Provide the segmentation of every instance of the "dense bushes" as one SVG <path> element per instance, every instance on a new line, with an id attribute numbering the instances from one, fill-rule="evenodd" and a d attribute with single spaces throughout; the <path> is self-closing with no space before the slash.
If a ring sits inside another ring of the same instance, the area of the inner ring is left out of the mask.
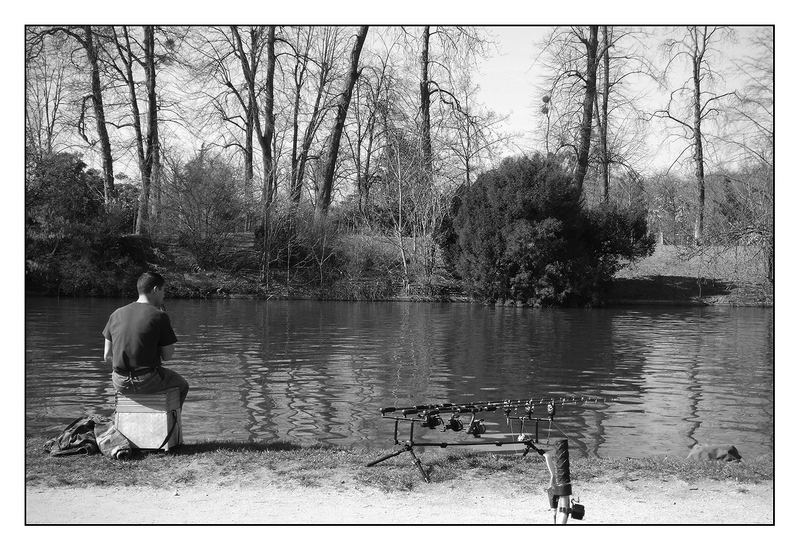
<path id="1" fill-rule="evenodd" d="M 498 168 L 481 175 L 471 187 L 461 189 L 454 198 L 450 215 L 444 219 L 437 239 L 442 259 L 462 281 L 465 290 L 480 298 L 521 301 L 533 305 L 598 303 L 603 289 L 623 261 L 651 253 L 654 241 L 647 234 L 644 212 L 610 206 L 586 211 L 570 177 L 558 166 L 537 156 L 505 160 Z M 310 205 L 298 205 L 279 197 L 270 210 L 266 237 L 261 226 L 254 234 L 255 249 L 241 250 L 228 243 L 245 214 L 232 190 L 235 177 L 226 165 L 203 153 L 171 174 L 171 192 L 185 186 L 187 194 L 165 195 L 164 214 L 179 242 L 204 266 L 217 267 L 231 276 L 244 274 L 256 282 L 259 253 L 266 253 L 268 269 L 261 272 L 262 291 L 274 293 L 273 285 L 324 298 L 382 299 L 411 288 L 398 252 L 401 242 L 410 252 L 423 240 L 382 230 L 353 227 L 353 221 L 333 211 L 326 220 L 315 220 Z M 26 186 L 26 279 L 27 291 L 76 295 L 128 295 L 137 275 L 154 262 L 169 270 L 169 258 L 158 256 L 147 237 L 129 236 L 136 208 L 135 187 L 121 183 L 117 198 L 109 205 L 103 204 L 102 179 L 73 154 L 46 156 L 29 165 Z M 207 205 L 207 210 L 175 209 L 179 197 L 194 205 Z"/>
<path id="2" fill-rule="evenodd" d="M 52 294 L 95 295 L 130 293 L 131 277 L 135 278 L 146 266 L 146 248 L 134 238 L 121 237 L 132 222 L 133 208 L 126 202 L 127 190 L 122 186 L 120 197 L 106 209 L 103 203 L 103 182 L 96 172 L 89 170 L 77 155 L 62 153 L 41 157 L 28 166 L 26 185 L 26 222 L 25 226 L 26 264 L 25 270 L 27 291 Z"/>
<path id="3" fill-rule="evenodd" d="M 324 221 L 315 221 L 313 211 L 309 205 L 296 205 L 289 201 L 280 199 L 272 205 L 268 220 L 269 233 L 265 238 L 262 224 L 255 230 L 255 248 L 262 253 L 266 247 L 272 278 L 290 285 L 312 285 L 318 287 L 326 298 L 387 298 L 392 292 L 392 281 L 398 268 L 397 254 L 383 236 L 371 234 L 365 230 L 355 231 L 346 228 L 349 224 L 341 219 L 341 213 L 335 212 Z"/>
<path id="4" fill-rule="evenodd" d="M 571 178 L 559 166 L 537 156 L 506 159 L 499 167 L 480 176 L 472 187 L 460 190 L 452 204 L 452 223 L 446 224 L 438 239 L 445 258 L 463 280 L 466 290 L 482 298 L 521 301 L 533 305 L 578 304 L 599 302 L 603 288 L 624 260 L 650 254 L 655 242 L 647 233 L 644 212 L 610 206 L 590 212 L 582 208 L 579 191 L 572 185 Z"/>

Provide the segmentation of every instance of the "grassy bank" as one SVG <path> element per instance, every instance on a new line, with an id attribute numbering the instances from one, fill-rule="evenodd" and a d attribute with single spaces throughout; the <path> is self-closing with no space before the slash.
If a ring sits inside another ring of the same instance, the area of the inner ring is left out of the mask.
<path id="1" fill-rule="evenodd" d="M 365 464 L 391 451 L 333 447 L 325 445 L 301 446 L 286 442 L 259 443 L 212 442 L 188 444 L 169 454 L 148 454 L 129 461 L 114 461 L 101 455 L 54 457 L 42 453 L 43 439 L 27 438 L 26 443 L 26 481 L 28 485 L 52 487 L 123 486 L 142 486 L 156 488 L 188 487 L 207 484 L 223 487 L 244 487 L 261 484 L 268 472 L 270 477 L 278 477 L 282 483 L 304 487 L 317 487 L 341 479 L 357 486 L 376 488 L 386 492 L 414 491 L 426 485 L 409 456 L 402 455 L 370 468 Z M 576 483 L 601 480 L 613 483 L 637 480 L 681 480 L 689 482 L 706 479 L 759 484 L 773 479 L 773 460 L 769 455 L 739 463 L 695 462 L 673 457 L 634 459 L 597 459 L 575 458 L 571 459 L 571 475 Z M 423 454 L 422 461 L 434 485 L 450 481 L 493 478 L 509 480 L 525 489 L 539 491 L 549 483 L 549 476 L 543 460 L 533 453 L 527 456 L 466 452 Z"/>
<path id="2" fill-rule="evenodd" d="M 714 305 L 745 306 L 773 306 L 773 286 L 766 281 L 763 263 L 757 250 L 748 247 L 730 248 L 713 247 L 700 250 L 682 247 L 659 245 L 653 255 L 621 269 L 614 277 L 605 305 L 662 305 L 691 306 Z M 394 281 L 384 273 L 379 277 L 374 274 L 361 274 L 357 277 L 344 277 L 329 287 L 299 282 L 277 272 L 273 273 L 269 285 L 262 284 L 256 272 L 240 272 L 233 274 L 224 270 L 186 272 L 175 266 L 159 267 L 171 282 L 170 295 L 179 298 L 230 298 L 351 300 L 468 301 L 457 280 L 447 277 L 441 269 L 433 280 L 424 285 L 412 283 L 405 289 L 400 281 Z"/>
<path id="3" fill-rule="evenodd" d="M 661 245 L 656 247 L 654 254 L 620 270 L 615 276 L 607 303 L 612 304 L 646 304 L 772 306 L 774 301 L 773 285 L 767 282 L 764 263 L 759 250 L 754 247 L 709 247 L 702 249 Z"/>

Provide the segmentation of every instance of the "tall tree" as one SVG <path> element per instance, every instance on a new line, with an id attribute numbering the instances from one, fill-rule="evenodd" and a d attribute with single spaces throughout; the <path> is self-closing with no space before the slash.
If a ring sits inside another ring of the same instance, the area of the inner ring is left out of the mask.
<path id="1" fill-rule="evenodd" d="M 315 209 L 315 218 L 320 221 L 326 214 L 331 201 L 334 176 L 340 143 L 346 117 L 348 110 L 353 89 L 359 73 L 358 65 L 361 52 L 368 30 L 368 26 L 362 26 L 358 29 L 350 58 L 350 67 L 337 106 L 336 116 L 329 140 L 323 171 L 323 179 L 317 193 L 317 197 Z"/>
<path id="2" fill-rule="evenodd" d="M 611 32 L 608 26 L 602 26 L 602 66 L 603 70 L 602 77 L 602 93 L 597 95 L 603 98 L 598 108 L 598 126 L 600 153 L 601 176 L 603 192 L 603 202 L 608 204 L 610 183 L 609 169 L 610 161 L 608 143 L 609 99 L 611 89 L 610 76 L 610 64 Z"/>
<path id="3" fill-rule="evenodd" d="M 66 124 L 65 113 L 69 99 L 67 72 L 69 62 L 62 43 L 66 37 L 48 37 L 33 47 L 26 47 L 25 112 L 26 144 L 31 150 L 29 154 L 53 154 L 58 138 Z M 52 44 L 53 40 L 59 43 Z"/>
<path id="4" fill-rule="evenodd" d="M 247 104 L 256 107 L 248 109 L 248 117 L 252 117 L 261 151 L 263 176 L 262 200 L 264 212 L 268 210 L 275 193 L 275 169 L 273 161 L 273 142 L 275 130 L 274 95 L 275 53 L 276 30 L 274 26 L 264 27 L 251 27 L 247 30 L 248 44 L 246 49 L 238 26 L 231 26 L 230 30 L 234 38 L 235 53 L 241 65 L 248 97 Z M 259 56 L 262 40 L 265 51 L 266 61 L 265 74 L 262 82 L 259 67 L 262 60 Z M 258 103 L 263 86 L 263 107 Z"/>
<path id="5" fill-rule="evenodd" d="M 292 72 L 293 95 L 292 122 L 292 141 L 291 164 L 289 188 L 292 201 L 296 204 L 300 203 L 308 161 L 311 156 L 312 146 L 328 112 L 331 108 L 329 104 L 330 89 L 333 81 L 334 66 L 338 51 L 337 46 L 339 28 L 325 27 L 319 30 L 314 27 L 299 27 L 295 43 L 289 42 L 289 46 L 293 49 L 295 62 Z M 307 117 L 305 129 L 301 128 L 303 121 L 301 115 L 304 108 L 303 97 L 310 91 L 313 98 Z M 306 85 L 312 80 L 315 89 Z"/>
<path id="6" fill-rule="evenodd" d="M 694 244 L 701 245 L 704 239 L 705 197 L 706 185 L 705 176 L 706 160 L 704 152 L 705 134 L 703 128 L 704 122 L 715 117 L 720 113 L 719 104 L 721 99 L 734 94 L 734 92 L 719 93 L 712 88 L 717 72 L 711 66 L 710 58 L 715 44 L 725 36 L 727 30 L 723 27 L 688 26 L 682 39 L 669 39 L 663 44 L 668 58 L 665 73 L 682 60 L 688 61 L 690 75 L 681 86 L 671 92 L 669 101 L 666 107 L 653 113 L 652 117 L 663 119 L 676 123 L 685 129 L 689 144 L 678 157 L 691 148 L 695 182 L 697 193 L 697 208 L 694 227 Z M 684 95 L 689 108 L 683 115 L 673 104 L 675 97 Z"/>
<path id="7" fill-rule="evenodd" d="M 582 77 L 585 87 L 583 103 L 583 112 L 580 130 L 580 139 L 578 148 L 576 169 L 574 175 L 574 184 L 578 190 L 582 191 L 586 173 L 588 169 L 593 117 L 593 110 L 596 94 L 596 79 L 598 60 L 598 26 L 589 26 L 587 37 L 582 32 L 578 35 L 586 50 L 586 67 L 584 76 Z"/>
<path id="8" fill-rule="evenodd" d="M 235 41 L 236 54 L 240 61 L 246 84 L 250 104 L 258 106 L 259 92 L 263 85 L 263 120 L 260 106 L 252 111 L 256 133 L 261 148 L 263 176 L 262 199 L 262 280 L 269 280 L 269 216 L 276 191 L 275 178 L 276 169 L 273 156 L 275 135 L 275 116 L 274 109 L 275 87 L 274 80 L 276 60 L 275 52 L 276 32 L 275 26 L 266 27 L 265 47 L 266 66 L 263 84 L 259 77 L 258 68 L 260 61 L 255 55 L 265 29 L 261 27 L 251 27 L 248 32 L 250 39 L 250 47 L 246 51 L 238 26 L 230 26 Z"/>
<path id="9" fill-rule="evenodd" d="M 475 55 L 483 51 L 486 42 L 475 28 L 461 26 L 449 27 L 440 26 L 431 31 L 431 26 L 424 26 L 421 31 L 419 65 L 419 100 L 421 117 L 420 128 L 420 136 L 422 147 L 422 161 L 428 180 L 432 180 L 434 159 L 431 111 L 432 101 L 436 96 L 445 104 L 453 108 L 454 113 L 461 110 L 455 90 L 459 75 L 472 69 Z M 431 37 L 436 37 L 437 53 L 431 54 Z M 438 71 L 435 79 L 430 68 L 435 66 Z"/>
<path id="10" fill-rule="evenodd" d="M 258 107 L 257 95 L 250 95 L 250 81 L 243 72 L 241 58 L 245 59 L 247 66 L 257 71 L 263 56 L 266 41 L 263 32 L 252 33 L 248 32 L 245 40 L 241 40 L 244 56 L 240 50 L 237 35 L 230 27 L 199 28 L 192 32 L 192 44 L 196 57 L 190 67 L 198 84 L 200 94 L 208 98 L 208 110 L 202 113 L 201 125 L 213 124 L 220 119 L 223 124 L 222 148 L 237 148 L 241 152 L 243 165 L 243 191 L 245 199 L 244 207 L 248 211 L 245 227 L 252 230 L 253 221 L 255 168 L 256 119 Z M 209 86 L 209 76 L 216 81 L 217 87 Z"/>
<path id="11" fill-rule="evenodd" d="M 375 59 L 370 63 L 365 63 L 365 67 L 356 83 L 354 94 L 353 125 L 346 135 L 353 161 L 359 212 L 366 218 L 370 201 L 370 192 L 374 183 L 378 180 L 381 168 L 375 159 L 385 145 L 386 129 L 385 121 L 388 117 L 389 102 L 396 77 L 390 63 L 390 56 L 396 43 L 390 46 L 380 55 L 375 55 Z"/>
<path id="12" fill-rule="evenodd" d="M 544 63 L 548 76 L 548 84 L 544 91 L 541 110 L 547 120 L 547 127 L 544 139 L 546 151 L 551 152 L 550 142 L 554 142 L 554 153 L 561 154 L 565 149 L 571 152 L 570 159 L 574 162 L 573 183 L 577 189 L 583 192 L 584 183 L 591 160 L 594 119 L 598 112 L 597 76 L 598 68 L 609 47 L 609 43 L 599 44 L 599 26 L 555 28 L 543 43 Z"/>
<path id="13" fill-rule="evenodd" d="M 100 76 L 100 52 L 96 34 L 91 24 L 82 26 L 57 26 L 34 30 L 29 36 L 29 44 L 35 46 L 44 39 L 45 35 L 63 35 L 68 36 L 77 42 L 84 51 L 90 71 L 90 93 L 84 96 L 82 104 L 81 114 L 78 121 L 78 132 L 87 143 L 92 144 L 86 133 L 85 126 L 85 118 L 86 104 L 90 99 L 93 108 L 103 167 L 104 192 L 104 200 L 106 205 L 116 196 L 112 152 L 106 121 L 105 109 L 103 99 L 103 88 Z"/>
<path id="14" fill-rule="evenodd" d="M 421 39 L 420 68 L 420 108 L 422 117 L 421 126 L 421 133 L 423 160 L 423 167 L 430 173 L 432 170 L 432 154 L 431 131 L 430 105 L 431 101 L 431 84 L 429 74 L 429 62 L 430 26 L 424 26 L 422 30 Z"/>
<path id="15" fill-rule="evenodd" d="M 143 38 L 141 48 L 135 48 L 128 26 L 122 26 L 119 34 L 116 29 L 112 29 L 115 44 L 121 66 L 112 61 L 111 62 L 128 88 L 132 119 L 131 123 L 134 129 L 137 158 L 141 180 L 141 188 L 138 212 L 134 231 L 138 236 L 149 230 L 150 199 L 154 174 L 157 170 L 158 154 L 158 110 L 156 88 L 155 30 L 153 26 L 142 27 Z M 144 73 L 146 112 L 146 133 L 143 129 L 136 80 L 134 73 L 136 65 L 140 65 Z"/>

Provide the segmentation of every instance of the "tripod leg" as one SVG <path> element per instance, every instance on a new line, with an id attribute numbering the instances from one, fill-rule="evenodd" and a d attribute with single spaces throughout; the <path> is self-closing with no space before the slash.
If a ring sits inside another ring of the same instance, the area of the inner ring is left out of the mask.
<path id="1" fill-rule="evenodd" d="M 409 445 L 406 451 L 408 451 L 412 456 L 416 465 L 417 466 L 425 481 L 425 482 L 430 483 L 430 479 L 423 467 L 420 461 Z"/>
<path id="2" fill-rule="evenodd" d="M 527 440 L 523 443 L 525 443 L 526 447 L 522 455 L 524 458 L 532 449 L 541 455 L 544 455 L 544 451 L 536 447 L 530 440 Z"/>
<path id="3" fill-rule="evenodd" d="M 396 456 L 407 451 L 411 450 L 404 448 L 398 451 L 393 452 L 367 464 L 366 466 L 369 467 L 373 466 L 381 462 Z"/>

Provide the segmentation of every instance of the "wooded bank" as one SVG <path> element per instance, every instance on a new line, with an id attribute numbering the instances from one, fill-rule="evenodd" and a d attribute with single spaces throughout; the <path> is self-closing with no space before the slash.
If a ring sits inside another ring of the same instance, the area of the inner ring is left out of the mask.
<path id="1" fill-rule="evenodd" d="M 770 303 L 774 267 L 773 36 L 771 28 L 667 27 L 651 30 L 596 25 L 548 28 L 537 48 L 545 76 L 538 85 L 542 103 L 530 127 L 536 145 L 521 147 L 495 111 L 480 103 L 475 71 L 496 43 L 490 28 L 457 26 L 390 27 L 272 26 L 79 26 L 26 27 L 26 291 L 58 295 L 126 296 L 133 276 L 145 268 L 162 269 L 174 282 L 174 296 L 306 297 L 354 300 L 467 298 L 495 303 L 540 306 L 605 304 L 627 300 L 697 302 Z M 652 170 L 647 143 L 660 136 L 681 151 L 667 170 Z M 628 265 L 646 264 L 656 242 L 670 259 L 667 272 L 653 264 L 644 279 L 619 276 Z M 736 77 L 737 90 L 709 77 L 723 72 Z M 640 103 L 650 93 L 667 99 L 658 109 Z M 722 47 L 739 37 L 745 54 Z M 637 98 L 630 87 L 650 91 Z M 763 266 L 740 274 L 740 266 Z"/>

